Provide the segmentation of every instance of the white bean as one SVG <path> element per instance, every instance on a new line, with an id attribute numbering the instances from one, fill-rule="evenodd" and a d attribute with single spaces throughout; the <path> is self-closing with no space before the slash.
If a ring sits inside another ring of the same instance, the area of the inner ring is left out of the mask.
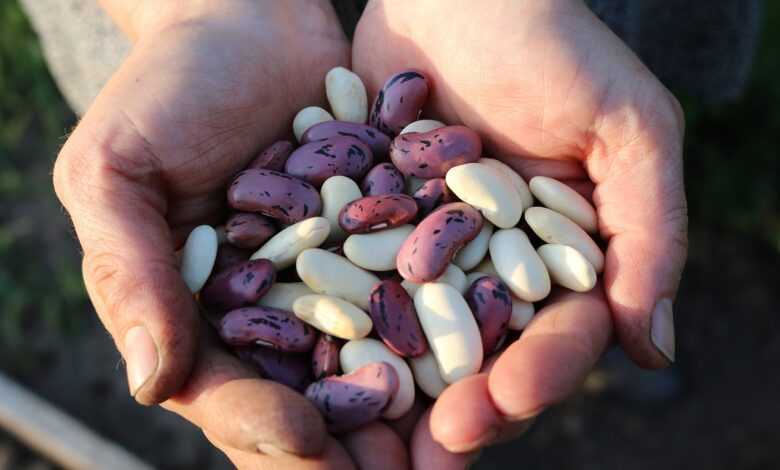
<path id="1" fill-rule="evenodd" d="M 489 246 L 489 241 L 493 232 L 493 226 L 489 221 L 484 221 L 482 228 L 476 237 L 461 248 L 454 258 L 453 263 L 465 271 L 471 270 L 483 260 L 487 253 Z"/>
<path id="2" fill-rule="evenodd" d="M 343 67 L 335 67 L 328 72 L 325 79 L 326 94 L 333 114 L 337 120 L 361 123 L 366 123 L 368 109 L 367 96 L 365 86 L 359 76 L 353 72 Z"/>
<path id="3" fill-rule="evenodd" d="M 525 209 L 533 205 L 533 197 L 527 184 L 525 181 L 516 171 L 506 164 L 499 160 L 490 158 L 482 158 L 478 162 L 492 167 L 498 171 L 503 176 L 508 179 L 520 196 Z"/>
<path id="4" fill-rule="evenodd" d="M 192 230 L 187 239 L 182 250 L 180 273 L 185 283 L 192 293 L 197 293 L 203 286 L 209 277 L 214 266 L 216 258 L 218 246 L 218 236 L 215 230 L 211 226 L 205 225 L 201 225 Z"/>
<path id="5" fill-rule="evenodd" d="M 297 272 L 302 281 L 315 292 L 339 297 L 352 303 L 365 310 L 368 310 L 370 292 L 372 288 L 379 280 L 376 276 L 356 266 L 343 257 L 319 248 L 303 250 L 296 261 Z"/>
<path id="6" fill-rule="evenodd" d="M 349 178 L 341 175 L 336 175 L 325 180 L 320 190 L 322 202 L 322 216 L 328 219 L 330 226 L 330 233 L 327 239 L 328 243 L 334 243 L 343 241 L 348 236 L 338 223 L 338 217 L 341 210 L 346 204 L 362 197 L 361 191 L 356 182 Z"/>
<path id="7" fill-rule="evenodd" d="M 310 295 L 316 293 L 302 282 L 291 283 L 275 282 L 266 294 L 256 303 L 261 306 L 265 306 L 292 312 L 294 303 L 298 298 L 306 295 Z"/>
<path id="8" fill-rule="evenodd" d="M 593 266 L 598 274 L 603 270 L 604 262 L 604 256 L 600 249 L 589 235 L 578 225 L 570 219 L 552 210 L 542 207 L 532 207 L 526 211 L 525 218 L 529 225 L 537 235 L 547 243 L 554 244 L 568 245 L 580 252 Z"/>
<path id="9" fill-rule="evenodd" d="M 278 271 L 293 265 L 297 257 L 303 250 L 320 246 L 326 239 L 330 230 L 329 220 L 324 217 L 312 217 L 296 223 L 277 233 L 255 252 L 250 259 L 269 259 Z"/>
<path id="10" fill-rule="evenodd" d="M 459 268 L 453 264 L 449 264 L 443 274 L 433 282 L 445 283 L 455 288 L 459 293 L 464 294 L 469 286 L 465 273 Z M 405 279 L 401 284 L 412 298 L 422 284 L 416 283 L 406 280 Z"/>
<path id="11" fill-rule="evenodd" d="M 309 106 L 298 112 L 293 121 L 293 131 L 297 141 L 300 142 L 303 135 L 308 128 L 318 123 L 335 120 L 329 112 L 318 106 Z"/>
<path id="12" fill-rule="evenodd" d="M 545 206 L 569 218 L 580 226 L 586 231 L 592 233 L 596 231 L 598 227 L 597 216 L 595 209 L 583 196 L 567 185 L 555 179 L 543 176 L 536 176 L 530 180 L 529 187 L 533 195 Z"/>
<path id="13" fill-rule="evenodd" d="M 443 127 L 445 127 L 445 124 L 439 121 L 430 119 L 425 119 L 421 120 L 415 121 L 403 128 L 399 135 L 400 135 L 412 132 L 423 133 Z"/>
<path id="14" fill-rule="evenodd" d="M 515 228 L 496 231 L 491 239 L 489 248 L 492 261 L 500 278 L 519 299 L 531 302 L 541 300 L 549 294 L 551 286 L 549 275 L 543 262 L 534 249 L 526 234 L 522 230 Z"/>
<path id="15" fill-rule="evenodd" d="M 383 415 L 386 419 L 395 419 L 399 418 L 408 412 L 414 403 L 415 393 L 414 380 L 411 371 L 405 361 L 395 354 L 382 342 L 371 338 L 348 341 L 340 350 L 340 364 L 345 375 L 367 364 L 377 362 L 386 362 L 395 368 L 399 381 L 399 388 Z"/>
<path id="16" fill-rule="evenodd" d="M 432 351 L 430 349 L 420 356 L 407 359 L 410 366 L 417 384 L 424 393 L 434 399 L 438 397 L 448 385 L 442 378 L 437 361 Z"/>
<path id="17" fill-rule="evenodd" d="M 481 336 L 474 317 L 462 295 L 452 286 L 442 283 L 426 283 L 419 287 L 414 297 L 414 301 L 420 322 L 429 344 L 436 358 L 442 378 L 446 383 L 453 383 L 465 377 L 479 372 L 483 358 Z"/>
<path id="18" fill-rule="evenodd" d="M 330 335 L 347 340 L 363 338 L 369 334 L 373 326 L 370 317 L 358 307 L 342 299 L 332 296 L 315 294 L 299 297 L 293 304 L 293 311 L 298 318 L 319 330 Z"/>
<path id="19" fill-rule="evenodd" d="M 401 246 L 414 229 L 414 225 L 403 225 L 394 228 L 371 233 L 350 235 L 343 244 L 343 250 L 346 257 L 354 264 L 365 269 L 373 271 L 387 271 L 396 269 L 396 257 Z"/>
<path id="20" fill-rule="evenodd" d="M 531 320 L 535 312 L 535 308 L 533 303 L 524 301 L 512 296 L 512 312 L 509 321 L 507 325 L 508 329 L 518 331 L 524 329 Z"/>
<path id="21" fill-rule="evenodd" d="M 517 225 L 522 215 L 523 205 L 519 194 L 514 188 L 506 177 L 492 167 L 479 163 L 469 163 L 452 167 L 445 176 L 447 186 L 462 200 L 480 211 L 483 216 L 499 228 L 509 228 Z"/>
<path id="22" fill-rule="evenodd" d="M 553 282 L 557 284 L 577 292 L 586 292 L 592 289 L 596 283 L 596 274 L 594 268 L 580 252 L 570 246 L 551 244 L 544 244 L 536 250 L 543 261 L 549 272 Z"/>

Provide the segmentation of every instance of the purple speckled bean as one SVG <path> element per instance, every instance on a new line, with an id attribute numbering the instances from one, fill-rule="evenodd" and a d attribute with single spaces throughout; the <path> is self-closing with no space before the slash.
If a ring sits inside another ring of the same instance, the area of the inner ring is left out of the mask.
<path id="1" fill-rule="evenodd" d="M 250 212 L 257 212 L 280 221 L 284 224 L 292 224 L 307 218 L 320 215 L 322 204 L 318 191 L 310 184 L 302 180 L 286 174 L 275 171 L 251 169 L 238 174 L 228 190 L 228 203 L 234 210 Z"/>
<path id="2" fill-rule="evenodd" d="M 371 290 L 369 300 L 369 311 L 375 329 L 378 335 L 391 350 L 402 357 L 416 357 L 425 353 L 428 349 L 428 345 L 418 319 L 413 300 L 399 282 L 388 280 L 377 283 Z"/>
<path id="3" fill-rule="evenodd" d="M 396 259 L 397 271 L 407 280 L 417 283 L 430 282 L 441 276 L 456 253 L 461 247 L 476 237 L 483 225 L 482 215 L 470 205 L 460 202 L 443 205 L 423 219 L 402 245 Z"/>
<path id="4" fill-rule="evenodd" d="M 271 219 L 257 213 L 243 212 L 239 212 L 230 216 L 226 222 L 226 239 L 232 244 L 240 248 L 251 249 L 256 249 L 264 243 L 276 233 L 276 228 Z"/>
<path id="5" fill-rule="evenodd" d="M 303 145 L 294 151 L 287 160 L 285 167 L 285 173 L 301 178 L 318 187 L 331 176 L 342 175 L 358 181 L 366 173 L 373 163 L 373 158 L 370 148 L 361 141 L 355 138 L 347 136 L 337 136 Z"/>
<path id="6" fill-rule="evenodd" d="M 246 169 L 267 169 L 277 171 L 282 171 L 288 158 L 294 149 L 294 145 L 289 141 L 285 140 L 281 140 L 274 143 L 264 150 L 247 165 Z"/>
<path id="7" fill-rule="evenodd" d="M 424 218 L 437 207 L 442 204 L 453 202 L 457 200 L 456 196 L 451 192 L 447 186 L 444 178 L 434 178 L 426 181 L 413 195 L 419 209 L 418 218 Z"/>
<path id="8" fill-rule="evenodd" d="M 304 395 L 319 409 L 323 416 L 329 432 L 336 433 L 348 432 L 379 418 L 381 414 L 398 390 L 399 382 L 397 373 L 391 365 L 385 362 L 378 362 L 368 364 L 347 375 L 327 377 L 308 386 Z"/>
<path id="9" fill-rule="evenodd" d="M 219 245 L 215 262 L 213 273 L 217 273 L 249 260 L 253 250 L 245 250 L 228 243 L 223 243 Z"/>
<path id="10" fill-rule="evenodd" d="M 302 393 L 312 381 L 309 366 L 308 355 L 300 353 L 287 353 L 260 346 L 249 346 L 245 347 L 236 347 L 235 352 L 241 360 L 255 365 L 263 378 L 282 384 Z"/>
<path id="11" fill-rule="evenodd" d="M 200 294 L 200 300 L 204 307 L 213 311 L 224 312 L 255 303 L 269 290 L 275 280 L 276 273 L 274 266 L 268 259 L 258 259 L 244 262 L 217 273 L 210 278 L 204 286 Z"/>
<path id="12" fill-rule="evenodd" d="M 501 339 L 506 334 L 508 322 L 511 316 L 512 304 L 509 288 L 497 278 L 490 276 L 485 276 L 476 280 L 467 291 L 464 296 L 478 324 L 482 340 L 484 354 L 489 354 L 495 351 Z"/>
<path id="13" fill-rule="evenodd" d="M 344 343 L 342 340 L 323 333 L 319 338 L 313 349 L 311 359 L 311 365 L 312 371 L 316 380 L 336 374 L 340 371 L 339 354 L 341 348 Z"/>
<path id="14" fill-rule="evenodd" d="M 367 233 L 395 227 L 407 223 L 417 215 L 417 205 L 412 197 L 402 194 L 371 196 L 360 198 L 345 205 L 340 212 L 338 220 L 340 227 L 349 233 Z"/>
<path id="15" fill-rule="evenodd" d="M 381 163 L 372 168 L 366 175 L 362 182 L 361 189 L 364 196 L 368 196 L 388 194 L 399 194 L 403 192 L 404 188 L 404 178 L 400 171 L 395 166 L 390 163 Z"/>
<path id="16" fill-rule="evenodd" d="M 301 144 L 305 144 L 337 136 L 347 136 L 359 139 L 370 148 L 375 160 L 381 160 L 386 158 L 391 141 L 390 137 L 374 128 L 365 124 L 359 123 L 333 120 L 319 123 L 306 130 L 302 136 L 301 140 Z"/>
<path id="17" fill-rule="evenodd" d="M 370 125 L 391 136 L 399 134 L 404 127 L 417 119 L 427 99 L 430 87 L 427 77 L 419 70 L 410 69 L 398 73 L 390 77 L 379 92 L 373 103 L 369 120 Z"/>
<path id="18" fill-rule="evenodd" d="M 482 145 L 479 136 L 470 128 L 463 126 L 448 126 L 423 133 L 411 133 L 400 135 L 393 140 L 390 149 L 390 157 L 395 166 L 407 177 L 412 176 L 425 179 L 444 177 L 449 169 L 459 165 L 478 161 L 482 151 Z"/>
<path id="19" fill-rule="evenodd" d="M 278 309 L 262 306 L 256 307 L 245 307 L 228 312 L 220 322 L 219 333 L 221 338 L 228 344 L 235 346 L 242 346 L 256 344 L 288 352 L 306 352 L 312 349 L 317 339 L 317 333 L 305 323 L 298 319 L 293 313 Z"/>

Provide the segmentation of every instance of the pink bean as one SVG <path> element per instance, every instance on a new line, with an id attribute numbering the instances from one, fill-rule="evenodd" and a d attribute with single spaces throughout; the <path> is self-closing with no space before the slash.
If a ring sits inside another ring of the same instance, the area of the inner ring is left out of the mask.
<path id="1" fill-rule="evenodd" d="M 285 140 L 281 140 L 274 143 L 265 149 L 247 165 L 246 169 L 267 169 L 277 171 L 282 171 L 286 161 L 292 152 L 294 148 L 293 144 L 289 141 Z"/>
<path id="2" fill-rule="evenodd" d="M 271 219 L 259 214 L 246 212 L 239 212 L 230 216 L 226 222 L 226 239 L 232 244 L 240 248 L 251 249 L 256 249 L 264 243 L 276 233 L 276 228 Z"/>
<path id="3" fill-rule="evenodd" d="M 347 233 L 367 233 L 395 227 L 405 224 L 414 218 L 417 212 L 416 202 L 409 196 L 402 194 L 394 194 L 392 195 L 370 196 L 361 198 L 351 202 L 344 206 L 339 214 L 339 224 Z"/>
<path id="4" fill-rule="evenodd" d="M 228 312 L 220 322 L 219 333 L 221 338 L 228 344 L 235 346 L 243 346 L 255 344 L 269 347 L 288 352 L 306 352 L 312 349 L 317 339 L 317 334 L 311 327 L 297 318 L 293 313 L 282 310 L 264 306 L 245 307 Z"/>
<path id="5" fill-rule="evenodd" d="M 258 259 L 244 262 L 217 273 L 207 281 L 200 294 L 200 301 L 207 309 L 217 312 L 224 312 L 255 303 L 269 290 L 275 280 L 276 273 L 273 264 L 267 259 Z"/>
<path id="6" fill-rule="evenodd" d="M 390 280 L 385 280 L 376 284 L 370 292 L 369 310 L 376 332 L 388 347 L 397 354 L 403 357 L 416 357 L 425 353 L 429 347 L 418 320 L 413 300 L 399 282 Z"/>
<path id="7" fill-rule="evenodd" d="M 490 276 L 485 276 L 476 280 L 467 291 L 464 296 L 478 324 L 482 338 L 483 350 L 486 355 L 494 352 L 499 345 L 500 340 L 506 335 L 508 322 L 511 316 L 512 304 L 509 288 L 497 278 Z"/>
<path id="8" fill-rule="evenodd" d="M 368 172 L 363 180 L 361 187 L 364 196 L 368 196 L 390 194 L 399 194 L 403 192 L 404 188 L 404 178 L 400 171 L 395 166 L 390 163 L 380 163 L 374 167 Z"/>
<path id="9" fill-rule="evenodd" d="M 426 181 L 413 195 L 419 209 L 418 218 L 424 218 L 437 207 L 442 204 L 456 201 L 457 199 L 447 186 L 444 178 L 434 178 Z"/>
<path id="10" fill-rule="evenodd" d="M 395 166 L 407 177 L 411 176 L 425 179 L 444 177 L 450 168 L 479 160 L 482 150 L 482 145 L 479 136 L 472 130 L 464 126 L 448 126 L 423 133 L 411 133 L 400 135 L 393 140 L 390 150 L 390 157 Z"/>
<path id="11" fill-rule="evenodd" d="M 300 178 L 318 187 L 327 179 L 332 176 L 341 175 L 358 180 L 368 171 L 373 162 L 373 156 L 368 146 L 358 139 L 347 136 L 335 136 L 322 140 L 311 142 L 300 147 L 293 152 L 288 159 L 285 166 L 286 173 Z"/>
<path id="12" fill-rule="evenodd" d="M 336 136 L 346 136 L 353 137 L 360 140 L 370 148 L 375 160 L 381 160 L 386 158 L 391 140 L 389 136 L 370 126 L 360 123 L 341 121 L 328 121 L 313 125 L 303 133 L 301 140 L 302 145 Z"/>
<path id="13" fill-rule="evenodd" d="M 299 353 L 288 353 L 260 346 L 248 346 L 244 347 L 236 347 L 235 351 L 239 358 L 257 367 L 258 371 L 263 378 L 285 385 L 299 392 L 303 392 L 312 381 L 309 368 L 308 354 Z"/>
<path id="14" fill-rule="evenodd" d="M 312 351 L 311 364 L 312 371 L 316 380 L 339 373 L 339 353 L 344 342 L 339 339 L 323 333 L 320 336 Z"/>
<path id="15" fill-rule="evenodd" d="M 248 169 L 238 174 L 228 189 L 228 203 L 234 210 L 249 212 L 257 212 L 277 220 L 285 224 L 292 224 L 309 217 L 320 215 L 322 204 L 318 191 L 310 184 L 302 180 L 286 174 L 270 170 Z"/>
<path id="16" fill-rule="evenodd" d="M 419 70 L 410 69 L 398 73 L 390 77 L 379 92 L 372 106 L 369 121 L 370 125 L 391 136 L 399 134 L 404 127 L 417 119 L 427 99 L 430 87 L 427 77 Z"/>

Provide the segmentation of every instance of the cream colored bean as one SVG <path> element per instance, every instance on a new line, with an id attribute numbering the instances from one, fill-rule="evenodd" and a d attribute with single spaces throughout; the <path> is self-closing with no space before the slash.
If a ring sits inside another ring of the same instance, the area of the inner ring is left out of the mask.
<path id="1" fill-rule="evenodd" d="M 309 106 L 298 112 L 293 121 L 293 131 L 297 141 L 300 142 L 301 138 L 307 129 L 312 126 L 318 123 L 335 120 L 329 112 L 318 106 Z"/>
<path id="2" fill-rule="evenodd" d="M 269 259 L 278 271 L 293 265 L 297 257 L 303 250 L 320 246 L 326 239 L 330 230 L 329 220 L 324 217 L 312 217 L 296 223 L 277 233 L 255 252 L 250 259 Z"/>
<path id="3" fill-rule="evenodd" d="M 415 228 L 411 225 L 403 225 L 395 228 L 371 233 L 350 235 L 343 244 L 343 250 L 346 257 L 354 264 L 365 269 L 373 271 L 387 271 L 396 269 L 396 257 L 402 244 Z"/>
<path id="4" fill-rule="evenodd" d="M 471 270 L 481 262 L 485 257 L 487 253 L 489 245 L 489 241 L 493 233 L 493 226 L 489 221 L 484 221 L 483 226 L 478 235 L 458 252 L 452 262 L 465 271 Z"/>
<path id="5" fill-rule="evenodd" d="M 363 338 L 369 334 L 373 326 L 371 319 L 366 313 L 356 306 L 342 299 L 327 295 L 319 295 L 315 294 L 299 297 L 293 304 L 293 311 L 298 318 L 317 329 L 330 335 L 347 340 Z"/>
<path id="6" fill-rule="evenodd" d="M 376 276 L 356 266 L 343 257 L 319 248 L 314 248 L 303 251 L 298 257 L 296 264 L 297 272 L 302 281 L 315 292 L 335 296 L 353 303 L 363 309 L 368 311 L 370 291 L 379 280 Z"/>
<path id="7" fill-rule="evenodd" d="M 483 358 L 481 336 L 474 317 L 462 295 L 452 286 L 442 283 L 426 283 L 419 288 L 413 298 L 420 322 L 430 346 L 436 358 L 442 378 L 446 382 L 451 384 L 462 378 L 479 372 Z"/>
<path id="8" fill-rule="evenodd" d="M 423 355 L 408 359 L 416 383 L 425 394 L 434 399 L 438 397 L 448 385 L 442 378 L 437 361 L 432 351 L 429 348 Z"/>
<path id="9" fill-rule="evenodd" d="M 445 124 L 439 121 L 430 119 L 425 119 L 412 122 L 402 129 L 399 135 L 400 135 L 412 132 L 422 133 L 437 129 L 445 126 Z"/>
<path id="10" fill-rule="evenodd" d="M 533 303 L 524 301 L 512 296 L 512 312 L 507 325 L 508 329 L 518 331 L 524 329 L 531 320 L 535 312 L 535 308 Z"/>
<path id="11" fill-rule="evenodd" d="M 603 270 L 604 262 L 604 256 L 600 249 L 589 235 L 578 225 L 570 219 L 552 210 L 542 207 L 532 207 L 527 210 L 525 216 L 526 220 L 535 233 L 546 242 L 552 244 L 558 244 L 570 246 L 580 252 L 593 266 L 597 274 Z"/>
<path id="12" fill-rule="evenodd" d="M 533 195 L 545 206 L 569 218 L 576 223 L 586 231 L 592 233 L 596 232 L 598 227 L 597 216 L 595 209 L 583 196 L 567 185 L 559 181 L 552 178 L 541 176 L 536 176 L 530 180 L 529 187 Z"/>
<path id="13" fill-rule="evenodd" d="M 368 108 L 366 88 L 358 75 L 351 71 L 343 67 L 335 67 L 328 72 L 325 79 L 326 94 L 333 114 L 337 120 L 361 123 L 366 123 Z"/>
<path id="14" fill-rule="evenodd" d="M 534 249 L 526 234 L 522 230 L 514 228 L 496 231 L 490 241 L 489 251 L 499 277 L 517 297 L 528 302 L 533 302 L 543 299 L 549 294 L 551 286 L 549 275 L 543 262 Z"/>
<path id="15" fill-rule="evenodd" d="M 218 247 L 218 236 L 215 230 L 211 226 L 205 225 L 201 225 L 192 230 L 187 239 L 181 252 L 181 260 L 180 273 L 185 283 L 192 293 L 197 293 L 203 286 L 209 277 L 214 266 Z"/>
<path id="16" fill-rule="evenodd" d="M 557 284 L 577 292 L 586 292 L 592 289 L 596 283 L 596 274 L 594 268 L 580 252 L 570 246 L 551 244 L 545 244 L 536 250 L 543 261 L 549 272 L 553 282 Z"/>
<path id="17" fill-rule="evenodd" d="M 408 195 L 413 195 L 427 180 L 414 177 L 407 177 L 405 181 L 405 193 Z"/>
<path id="18" fill-rule="evenodd" d="M 320 191 L 322 202 L 322 216 L 328 219 L 330 226 L 330 231 L 327 241 L 330 243 L 335 243 L 343 241 L 347 235 L 345 231 L 339 226 L 338 221 L 339 212 L 348 203 L 362 197 L 361 191 L 356 182 L 349 178 L 341 175 L 337 175 L 329 178 L 324 181 Z"/>
<path id="19" fill-rule="evenodd" d="M 265 306 L 292 312 L 294 302 L 299 298 L 308 295 L 315 294 L 304 282 L 289 283 L 275 282 L 266 294 L 256 303 L 261 306 Z"/>
<path id="20" fill-rule="evenodd" d="M 407 413 L 411 408 L 414 402 L 415 394 L 414 379 L 411 371 L 405 361 L 393 353 L 383 342 L 370 338 L 348 341 L 340 350 L 340 367 L 346 375 L 367 364 L 377 362 L 387 362 L 395 369 L 399 379 L 399 388 L 382 416 L 388 419 L 397 419 Z"/>
<path id="21" fill-rule="evenodd" d="M 433 282 L 445 283 L 452 286 L 463 295 L 469 286 L 465 273 L 459 268 L 453 264 L 449 264 L 443 274 Z M 422 284 L 415 283 L 404 279 L 401 284 L 409 294 L 412 298 Z"/>
<path id="22" fill-rule="evenodd" d="M 498 171 L 502 175 L 509 180 L 512 185 L 519 194 L 525 210 L 533 205 L 533 197 L 527 184 L 525 181 L 516 171 L 506 164 L 499 160 L 490 158 L 482 158 L 478 162 L 492 167 Z"/>
<path id="23" fill-rule="evenodd" d="M 447 186 L 463 201 L 471 205 L 480 211 L 483 216 L 499 228 L 509 228 L 515 226 L 521 218 L 523 209 L 522 201 L 519 194 L 513 187 L 507 178 L 490 166 L 479 163 L 469 163 L 452 167 L 445 176 Z"/>
<path id="24" fill-rule="evenodd" d="M 489 275 L 498 277 L 498 273 L 491 259 L 486 257 L 483 261 L 474 268 L 474 271 L 483 272 Z"/>

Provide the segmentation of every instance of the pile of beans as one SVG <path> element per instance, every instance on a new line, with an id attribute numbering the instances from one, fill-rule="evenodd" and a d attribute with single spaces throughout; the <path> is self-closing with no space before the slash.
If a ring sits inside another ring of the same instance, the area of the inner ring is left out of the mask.
<path id="1" fill-rule="evenodd" d="M 235 176 L 226 193 L 232 213 L 222 227 L 199 226 L 192 231 L 181 254 L 183 278 L 223 340 L 242 359 L 255 365 L 262 376 L 303 392 L 322 413 L 331 433 L 347 432 L 378 418 L 398 419 L 412 407 L 417 388 L 434 399 L 449 385 L 482 369 L 483 361 L 526 326 L 534 312 L 534 304 L 547 296 L 553 283 L 581 293 L 593 288 L 605 261 L 602 251 L 590 236 L 597 228 L 596 212 L 588 201 L 564 183 L 538 176 L 527 182 L 502 161 L 483 157 L 480 136 L 469 127 L 419 119 L 432 84 L 420 70 L 406 70 L 389 77 L 369 110 L 364 85 L 355 73 L 340 67 L 329 71 L 324 84 L 333 115 L 320 107 L 306 107 L 294 118 L 293 131 L 300 146 L 283 140 L 268 147 Z"/>

